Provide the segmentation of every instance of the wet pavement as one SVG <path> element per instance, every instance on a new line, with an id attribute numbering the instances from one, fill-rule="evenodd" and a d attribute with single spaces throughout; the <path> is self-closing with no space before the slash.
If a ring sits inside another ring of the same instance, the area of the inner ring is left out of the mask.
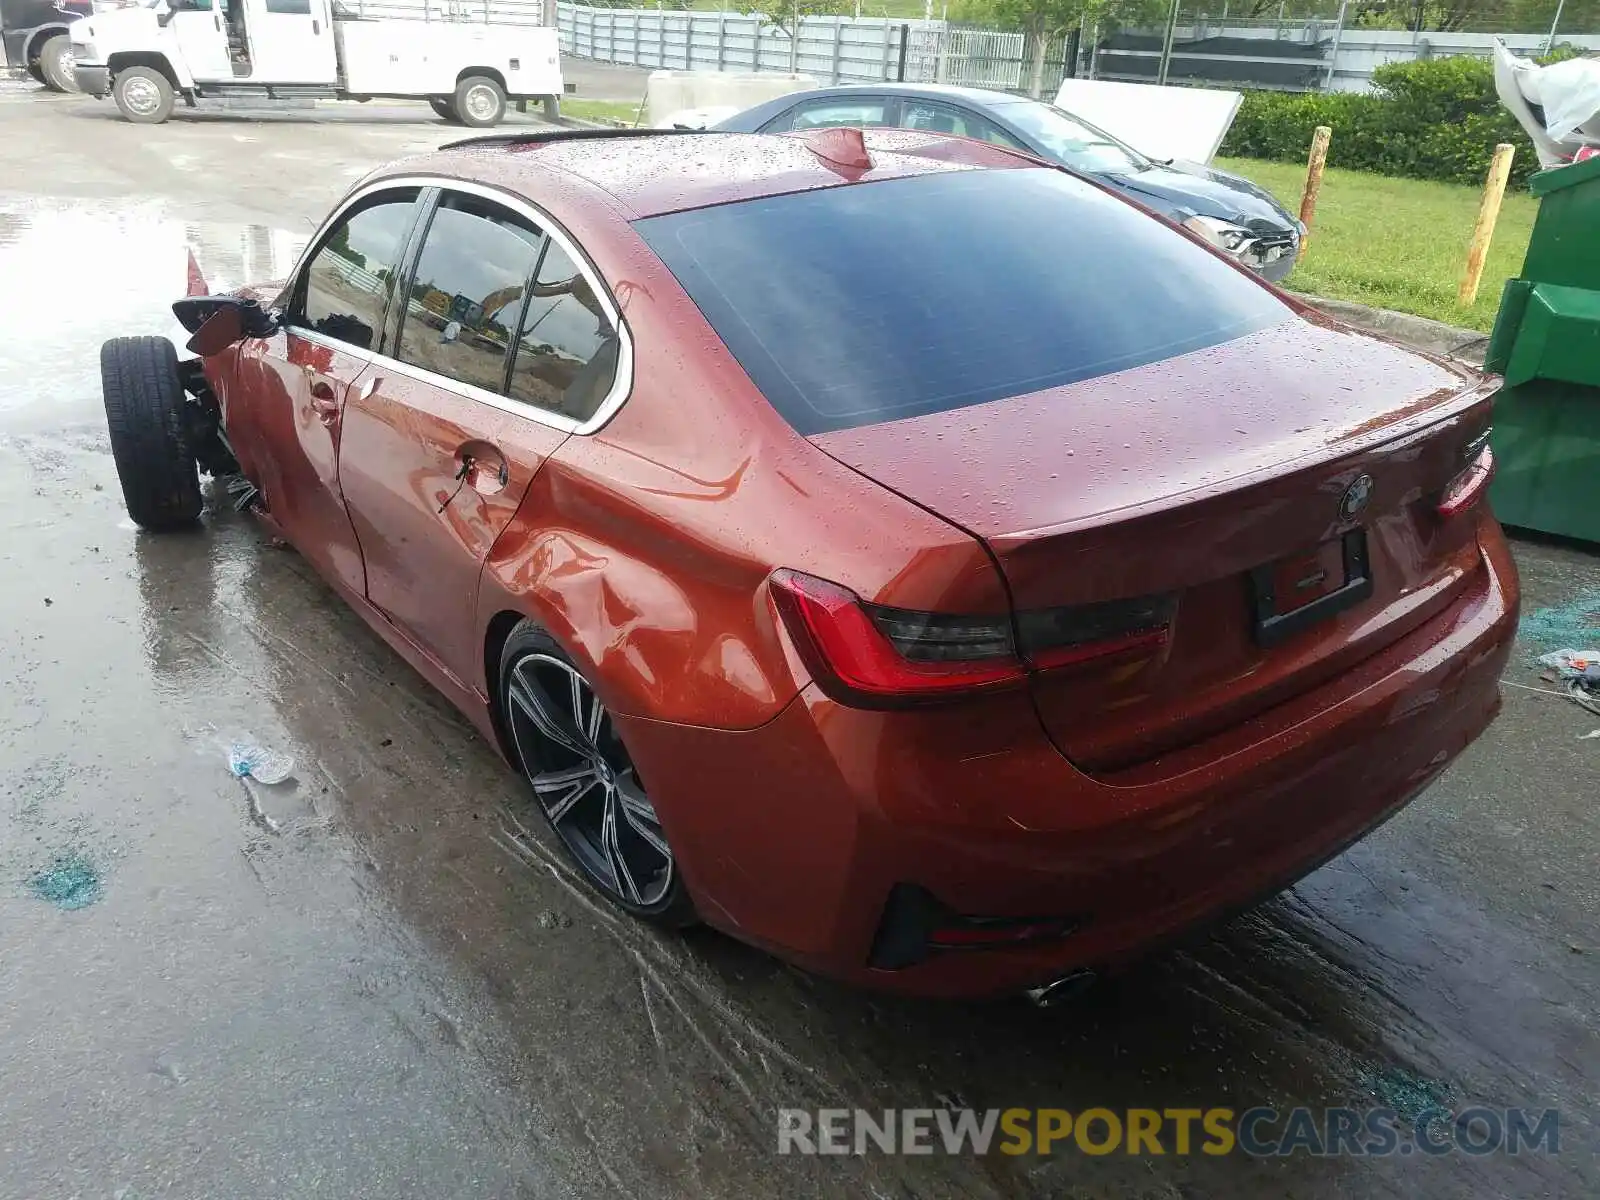
<path id="1" fill-rule="evenodd" d="M 332 199 L 371 164 L 460 135 L 413 110 L 190 120 L 148 130 L 116 122 L 105 104 L 0 89 L 0 134 L 12 148 L 0 192 L 0 791 L 0 1197 L 725 1197 L 839 1195 L 885 1197 L 1575 1197 L 1600 1191 L 1594 1114 L 1599 1082 L 1600 740 L 1578 740 L 1600 723 L 1539 680 L 1530 658 L 1549 638 L 1600 626 L 1600 556 L 1519 542 L 1532 639 L 1508 668 L 1504 715 L 1438 783 L 1389 825 L 1275 901 L 1057 1010 L 894 1001 L 818 981 L 712 933 L 665 937 L 610 914 L 576 883 L 492 750 L 312 575 L 213 490 L 204 530 L 161 538 L 137 533 L 124 515 L 100 409 L 96 350 L 111 335 L 168 331 L 189 243 L 214 284 L 280 275 Z M 1432 1103 L 1560 1109 L 1562 1154 L 1327 1159 L 1057 1154 L 1048 1158 L 778 1157 L 775 1110 L 782 1107 L 1132 1107 L 1384 1104 L 1411 1116 Z M 228 746 L 243 737 L 294 755 L 294 782 L 270 788 L 229 774 Z"/>

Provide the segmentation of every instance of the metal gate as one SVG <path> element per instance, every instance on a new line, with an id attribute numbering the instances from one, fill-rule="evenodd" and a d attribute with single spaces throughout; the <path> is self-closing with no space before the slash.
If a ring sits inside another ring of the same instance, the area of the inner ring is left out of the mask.
<path id="1" fill-rule="evenodd" d="M 905 78 L 907 82 L 933 82 L 1025 93 L 1030 84 L 1032 63 L 1026 36 L 1020 32 L 934 26 L 908 30 Z M 1054 41 L 1046 50 L 1042 95 L 1047 100 L 1054 96 L 1064 76 L 1074 73 L 1069 61 L 1074 55 L 1075 37 Z"/>

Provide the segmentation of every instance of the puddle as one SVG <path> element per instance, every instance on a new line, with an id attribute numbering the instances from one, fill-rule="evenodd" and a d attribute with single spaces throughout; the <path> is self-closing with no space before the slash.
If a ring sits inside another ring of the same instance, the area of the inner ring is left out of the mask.
<path id="1" fill-rule="evenodd" d="M 35 897 L 66 911 L 80 910 L 96 902 L 102 894 L 102 883 L 98 872 L 88 860 L 75 853 L 69 853 L 57 857 L 50 867 L 34 875 L 29 881 L 29 888 Z"/>
<path id="2" fill-rule="evenodd" d="M 79 202 L 0 198 L 0 279 L 26 284 L 0 289 L 0 418 L 34 408 L 60 416 L 99 405 L 99 344 L 114 336 L 149 334 L 183 338 L 169 305 L 186 293 L 187 251 L 192 248 L 210 287 L 218 291 L 286 276 L 307 239 L 307 233 L 254 225 L 186 222 L 171 218 L 157 202 Z"/>

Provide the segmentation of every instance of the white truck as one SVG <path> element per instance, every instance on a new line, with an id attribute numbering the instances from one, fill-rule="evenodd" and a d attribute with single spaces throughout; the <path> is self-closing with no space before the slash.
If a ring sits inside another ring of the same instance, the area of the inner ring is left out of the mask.
<path id="1" fill-rule="evenodd" d="M 378 97 L 427 99 L 439 116 L 472 127 L 495 126 L 503 117 L 508 101 L 542 100 L 551 112 L 563 90 L 557 30 L 542 24 L 538 0 L 479 0 L 442 6 L 435 0 L 227 0 L 147 0 L 129 7 L 97 13 L 70 26 L 75 80 L 82 91 L 97 97 L 112 96 L 126 120 L 153 125 L 167 120 L 179 100 L 194 108 L 229 99 L 254 102 L 335 98 L 363 101 Z"/>

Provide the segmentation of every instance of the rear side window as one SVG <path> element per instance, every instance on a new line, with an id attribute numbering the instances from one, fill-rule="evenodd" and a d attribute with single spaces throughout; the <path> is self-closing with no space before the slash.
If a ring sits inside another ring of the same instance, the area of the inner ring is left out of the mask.
<path id="1" fill-rule="evenodd" d="M 543 236 L 497 205 L 474 196 L 451 194 L 442 199 L 432 218 L 412 280 L 395 356 L 404 362 L 467 385 L 500 394 L 504 389 L 507 352 L 522 309 L 526 285 L 544 243 Z"/>
<path id="2" fill-rule="evenodd" d="M 1149 214 L 1067 173 L 1043 168 L 956 172 L 809 191 L 648 218 L 635 226 L 676 277 L 765 396 L 800 433 L 812 434 L 954 409 L 1105 375 L 1228 341 L 1289 318 L 1292 311 L 1266 289 Z"/>
<path id="3" fill-rule="evenodd" d="M 411 223 L 416 189 L 384 194 L 364 203 L 351 215 L 344 217 L 307 266 L 299 323 L 312 330 L 365 350 L 376 349 L 389 289 Z"/>
<path id="4" fill-rule="evenodd" d="M 619 339 L 588 279 L 561 246 L 552 240 L 542 261 L 521 322 L 509 392 L 513 398 L 582 422 L 593 416 L 611 390 L 617 367 Z"/>

